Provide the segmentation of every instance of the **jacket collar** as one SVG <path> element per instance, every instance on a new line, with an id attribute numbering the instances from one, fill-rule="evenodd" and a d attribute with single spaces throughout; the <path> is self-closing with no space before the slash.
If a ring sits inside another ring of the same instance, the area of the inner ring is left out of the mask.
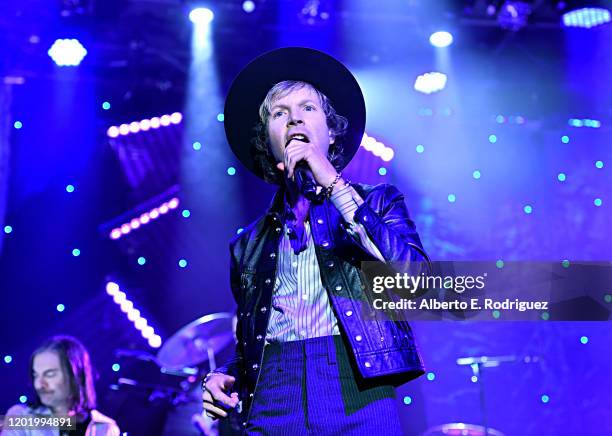
<path id="1" fill-rule="evenodd" d="M 266 213 L 266 219 L 278 220 L 281 221 L 284 210 L 285 196 L 285 190 L 284 186 L 281 186 L 274 195 Z"/>
<path id="2" fill-rule="evenodd" d="M 278 220 L 283 223 L 286 210 L 286 190 L 285 186 L 281 186 L 274 195 L 266 212 L 266 219 Z M 324 205 L 326 202 L 326 198 L 321 201 L 311 201 L 311 207 L 320 205 Z"/>

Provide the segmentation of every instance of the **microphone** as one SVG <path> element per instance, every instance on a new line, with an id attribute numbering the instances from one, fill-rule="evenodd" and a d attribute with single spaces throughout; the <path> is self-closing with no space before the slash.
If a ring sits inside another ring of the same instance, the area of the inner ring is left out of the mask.
<path id="1" fill-rule="evenodd" d="M 317 197 L 316 189 L 317 185 L 314 179 L 314 177 L 310 169 L 305 161 L 299 161 L 294 168 L 295 182 L 299 191 L 309 200 L 314 201 Z"/>

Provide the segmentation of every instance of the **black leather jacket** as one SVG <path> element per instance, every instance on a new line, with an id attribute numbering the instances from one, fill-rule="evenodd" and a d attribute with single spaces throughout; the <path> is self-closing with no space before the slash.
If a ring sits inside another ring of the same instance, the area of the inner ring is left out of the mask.
<path id="1" fill-rule="evenodd" d="M 363 378 L 398 385 L 422 375 L 424 368 L 416 347 L 411 329 L 406 321 L 377 320 L 364 322 L 360 317 L 362 306 L 371 304 L 363 290 L 363 279 L 359 267 L 361 261 L 375 260 L 360 244 L 357 238 L 350 235 L 342 217 L 332 203 L 326 200 L 321 203 L 310 203 L 310 223 L 323 284 L 327 291 L 348 350 L 353 356 L 358 370 Z M 231 264 L 230 271 L 231 289 L 237 304 L 238 318 L 236 356 L 216 371 L 234 376 L 237 381 L 239 395 L 243 402 L 241 420 L 246 421 L 260 372 L 276 273 L 279 240 L 282 234 L 283 221 L 284 192 L 282 188 L 277 192 L 267 213 L 244 230 L 230 244 Z M 373 186 L 352 184 L 364 201 L 355 214 L 355 221 L 362 224 L 386 261 L 402 263 L 429 261 L 404 203 L 403 195 L 391 184 Z"/>

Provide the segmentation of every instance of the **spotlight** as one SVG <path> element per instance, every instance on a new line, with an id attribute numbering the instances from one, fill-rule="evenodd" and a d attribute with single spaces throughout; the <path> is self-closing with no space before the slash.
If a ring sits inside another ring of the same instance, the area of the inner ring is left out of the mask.
<path id="1" fill-rule="evenodd" d="M 563 25 L 567 27 L 574 27 L 591 28 L 611 21 L 610 13 L 607 9 L 599 8 L 583 8 L 575 10 L 563 14 Z"/>
<path id="2" fill-rule="evenodd" d="M 451 45 L 453 41 L 453 36 L 449 32 L 443 31 L 437 31 L 432 34 L 429 39 L 430 43 L 434 46 L 440 48 L 446 47 Z"/>
<path id="3" fill-rule="evenodd" d="M 429 94 L 440 91 L 445 87 L 447 81 L 447 77 L 445 74 L 438 72 L 430 72 L 418 76 L 415 82 L 414 87 L 415 90 L 426 94 Z"/>
<path id="4" fill-rule="evenodd" d="M 249 0 L 245 1 L 244 1 L 242 5 L 243 10 L 247 13 L 250 13 L 254 11 L 255 9 L 255 4 L 253 1 Z"/>
<path id="5" fill-rule="evenodd" d="M 203 25 L 209 24 L 214 18 L 214 13 L 210 9 L 206 8 L 194 8 L 189 14 L 189 18 L 194 24 Z"/>
<path id="6" fill-rule="evenodd" d="M 83 59 L 87 55 L 87 51 L 77 39 L 57 39 L 48 51 L 48 54 L 58 66 L 78 66 Z"/>

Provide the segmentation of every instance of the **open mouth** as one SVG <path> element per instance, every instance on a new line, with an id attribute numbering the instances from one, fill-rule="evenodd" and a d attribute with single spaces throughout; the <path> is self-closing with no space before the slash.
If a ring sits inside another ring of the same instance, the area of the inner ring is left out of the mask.
<path id="1" fill-rule="evenodd" d="M 296 133 L 290 135 L 286 143 L 286 147 L 292 140 L 297 140 L 302 142 L 309 143 L 310 142 L 308 137 L 305 134 L 301 133 Z"/>

